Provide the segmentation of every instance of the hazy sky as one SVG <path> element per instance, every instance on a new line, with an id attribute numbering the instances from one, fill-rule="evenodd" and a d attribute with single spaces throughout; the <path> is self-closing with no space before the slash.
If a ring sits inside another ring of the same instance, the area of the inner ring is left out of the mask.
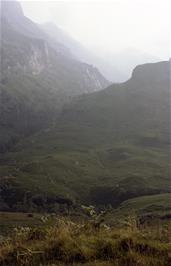
<path id="1" fill-rule="evenodd" d="M 80 0 L 74 1 L 65 0 L 59 1 L 29 1 L 21 0 L 25 15 L 29 17 L 36 22 L 41 23 L 48 21 L 52 21 L 65 30 L 71 35 L 90 49 L 103 53 L 115 53 L 132 47 L 156 56 L 162 59 L 168 58 L 169 54 L 169 37 L 170 33 L 169 10 L 169 0 L 107 0 L 103 1 L 99 0 L 93 1 Z"/>

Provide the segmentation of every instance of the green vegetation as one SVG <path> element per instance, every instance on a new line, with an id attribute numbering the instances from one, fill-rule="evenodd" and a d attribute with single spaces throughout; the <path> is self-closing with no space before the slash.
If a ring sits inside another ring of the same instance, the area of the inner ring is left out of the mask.
<path id="1" fill-rule="evenodd" d="M 151 195 L 170 192 L 170 178 L 169 171 L 170 167 L 169 150 L 170 141 L 169 116 L 169 81 L 168 76 L 169 62 L 163 62 L 154 64 L 149 64 L 136 68 L 131 79 L 126 83 L 112 86 L 100 92 L 82 96 L 65 106 L 53 126 L 20 141 L 11 151 L 3 156 L 0 168 L 3 182 L 1 188 L 5 201 L 10 209 L 18 209 L 20 204 L 22 211 L 26 201 L 24 201 L 29 191 L 31 199 L 38 196 L 43 198 L 45 211 L 52 208 L 47 204 L 47 198 L 51 197 L 56 203 L 56 196 L 68 199 L 73 202 L 103 206 L 111 205 L 116 208 L 122 202 L 129 199 L 145 195 Z M 11 190 L 20 192 L 17 200 L 8 199 Z M 34 201 L 30 200 L 30 211 L 37 210 Z"/>
<path id="2" fill-rule="evenodd" d="M 170 180 L 168 176 L 168 163 L 165 157 L 161 155 L 161 151 L 145 151 L 142 157 L 142 149 L 139 149 L 140 156 L 139 158 L 137 148 L 135 155 L 130 153 L 133 149 L 129 151 L 129 158 L 123 160 L 121 159 L 114 161 L 108 157 L 112 155 L 108 150 L 104 152 L 93 151 L 85 152 L 76 152 L 46 153 L 46 155 L 34 155 L 35 149 L 29 156 L 26 152 L 26 148 L 24 151 L 17 153 L 11 153 L 9 158 L 1 167 L 1 172 L 3 176 L 1 179 L 1 189 L 7 197 L 6 202 L 12 188 L 15 191 L 22 191 L 20 201 L 24 199 L 24 195 L 29 191 L 33 194 L 49 195 L 53 197 L 58 196 L 69 198 L 74 201 L 83 202 L 87 205 L 91 203 L 101 205 L 106 205 L 111 204 L 115 207 L 124 200 L 142 195 L 155 194 L 169 191 L 169 184 Z M 17 198 L 14 193 L 13 204 L 16 204 Z"/>
<path id="3" fill-rule="evenodd" d="M 131 210 L 137 211 L 140 213 L 148 213 L 156 211 L 156 213 L 161 212 L 161 211 L 166 213 L 171 210 L 171 194 L 161 194 L 157 195 L 153 195 L 140 197 L 128 200 L 124 202 L 120 205 L 120 209 L 127 211 L 127 212 Z"/>
<path id="4" fill-rule="evenodd" d="M 131 199 L 125 201 L 120 204 L 116 209 L 112 209 L 106 213 L 105 218 L 106 221 L 111 224 L 122 224 L 122 221 L 131 215 L 134 215 L 140 218 L 141 223 L 148 224 L 156 224 L 160 223 L 161 224 L 163 220 L 165 223 L 169 222 L 169 221 L 171 217 L 171 194 L 157 194 L 159 195 L 154 195 L 138 197 Z"/>

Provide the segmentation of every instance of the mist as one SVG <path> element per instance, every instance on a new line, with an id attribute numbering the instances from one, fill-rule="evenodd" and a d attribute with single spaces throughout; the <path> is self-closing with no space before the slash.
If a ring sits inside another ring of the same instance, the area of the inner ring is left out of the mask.
<path id="1" fill-rule="evenodd" d="M 84 46 L 84 47 L 95 55 L 102 58 L 108 66 L 106 73 L 109 79 L 112 79 L 113 74 L 111 69 L 117 68 L 118 71 L 124 72 L 123 79 L 127 79 L 131 74 L 132 70 L 136 65 L 149 62 L 156 62 L 162 60 L 167 60 L 169 56 L 169 0 L 142 0 L 134 0 L 130 1 L 126 0 L 114 0 L 110 1 L 34 1 L 21 1 L 25 15 L 34 21 L 41 24 L 51 21 L 67 33 Z M 100 65 L 96 62 L 92 62 L 98 66 L 103 73 L 105 67 Z"/>
<path id="2" fill-rule="evenodd" d="M 16 0 L 2 0 L 0 7 L 0 123 L 0 265 L 19 266 L 55 265 L 96 266 L 109 265 L 158 265 L 163 266 L 170 265 L 171 259 L 171 209 L 170 148 L 171 144 L 170 109 L 170 76 L 171 58 L 169 61 L 169 0 L 152 0 L 74 1 L 28 1 L 20 2 Z"/>
<path id="3" fill-rule="evenodd" d="M 129 47 L 133 47 L 147 51 L 152 54 L 161 57 L 168 57 L 169 35 L 169 0 L 147 0 L 133 0 L 129 1 L 125 0 L 101 1 L 39 1 L 21 1 L 25 14 L 35 21 L 41 23 L 48 21 L 52 21 L 64 29 L 74 37 L 81 42 L 92 49 L 97 49 L 106 52 L 114 52 Z"/>

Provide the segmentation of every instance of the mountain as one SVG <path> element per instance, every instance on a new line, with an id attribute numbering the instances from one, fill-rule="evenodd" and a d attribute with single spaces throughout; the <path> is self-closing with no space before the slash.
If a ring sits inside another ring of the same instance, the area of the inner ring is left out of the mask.
<path id="1" fill-rule="evenodd" d="M 72 142 L 80 140 L 81 147 L 88 144 L 91 147 L 100 147 L 108 144 L 109 148 L 112 142 L 113 143 L 120 141 L 129 142 L 148 143 L 145 145 L 154 145 L 163 146 L 169 142 L 169 97 L 170 93 L 169 82 L 170 69 L 169 68 L 169 62 L 161 62 L 157 63 L 141 65 L 136 67 L 133 72 L 131 79 L 124 83 L 120 84 L 115 84 L 100 92 L 91 94 L 83 97 L 82 96 L 69 105 L 64 108 L 58 122 L 58 127 L 66 130 L 66 136 L 65 144 L 70 144 L 69 135 L 74 132 L 78 133 L 76 137 Z"/>
<path id="2" fill-rule="evenodd" d="M 71 202 L 100 205 L 111 205 L 116 208 L 123 202 L 129 199 L 146 195 L 154 195 L 170 192 L 170 162 L 169 158 L 170 136 L 170 83 L 169 79 L 170 73 L 170 62 L 160 62 L 160 63 L 140 65 L 135 68 L 130 79 L 126 82 L 121 84 L 115 84 L 102 91 L 80 96 L 65 106 L 53 126 L 21 141 L 8 153 L 1 158 L 1 174 L 3 182 L 1 187 L 3 204 L 7 203 L 8 207 L 15 209 L 23 208 L 23 200 L 29 194 L 29 207 L 35 209 L 38 200 L 42 208 L 53 209 L 52 203 L 61 203 L 61 197 L 66 204 L 72 204 Z M 16 200 L 14 196 L 17 190 L 18 196 Z M 51 197 L 51 203 L 48 202 Z"/>
<path id="3" fill-rule="evenodd" d="M 62 73 L 64 76 L 64 80 L 68 79 L 68 85 L 70 85 L 70 89 L 68 89 L 68 93 L 72 95 L 72 93 L 84 93 L 99 90 L 105 87 L 109 84 L 96 68 L 90 65 L 82 63 L 73 59 L 70 50 L 62 44 L 51 38 L 40 29 L 39 25 L 34 23 L 24 16 L 20 4 L 15 1 L 10 2 L 8 1 L 3 1 L 1 14 L 2 16 L 2 67 L 3 73 L 12 73 L 18 71 L 35 75 L 42 74 L 45 70 L 52 75 L 56 82 L 56 89 L 60 90 L 66 89 L 66 88 L 59 83 L 59 79 L 62 79 Z M 73 74 L 73 77 L 71 81 L 71 74 Z M 69 69 L 71 73 L 67 73 Z M 73 92 L 71 88 L 73 85 Z M 58 71 L 60 68 L 60 74 Z M 55 77 L 53 76 L 55 71 Z"/>
<path id="4" fill-rule="evenodd" d="M 48 35 L 35 23 L 24 16 L 21 6 L 17 1 L 3 1 L 1 5 L 0 15 L 1 23 L 1 35 L 0 48 L 1 52 L 0 95 L 0 151 L 4 151 L 16 142 L 19 138 L 32 133 L 52 123 L 61 107 L 64 102 L 77 95 L 100 90 L 110 84 L 94 66 L 80 62 L 73 58 L 69 49 Z"/>

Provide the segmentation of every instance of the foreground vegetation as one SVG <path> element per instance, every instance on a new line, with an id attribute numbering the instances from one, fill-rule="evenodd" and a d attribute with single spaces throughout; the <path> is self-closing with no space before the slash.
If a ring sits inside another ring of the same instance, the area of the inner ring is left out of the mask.
<path id="1" fill-rule="evenodd" d="M 7 265 L 11 266 L 44 265 L 93 265 L 103 266 L 106 265 L 137 265 L 141 266 L 145 265 L 154 266 L 159 265 L 164 266 L 171 265 L 171 227 L 169 223 L 162 225 L 148 225 L 140 224 L 134 216 L 126 218 L 128 219 L 122 227 L 110 227 L 103 223 L 99 223 L 94 219 L 82 222 L 74 222 L 66 218 L 54 218 L 54 223 L 40 227 L 24 227 L 16 228 L 10 236 L 1 242 L 0 247 L 0 265 L 6 266 Z"/>

